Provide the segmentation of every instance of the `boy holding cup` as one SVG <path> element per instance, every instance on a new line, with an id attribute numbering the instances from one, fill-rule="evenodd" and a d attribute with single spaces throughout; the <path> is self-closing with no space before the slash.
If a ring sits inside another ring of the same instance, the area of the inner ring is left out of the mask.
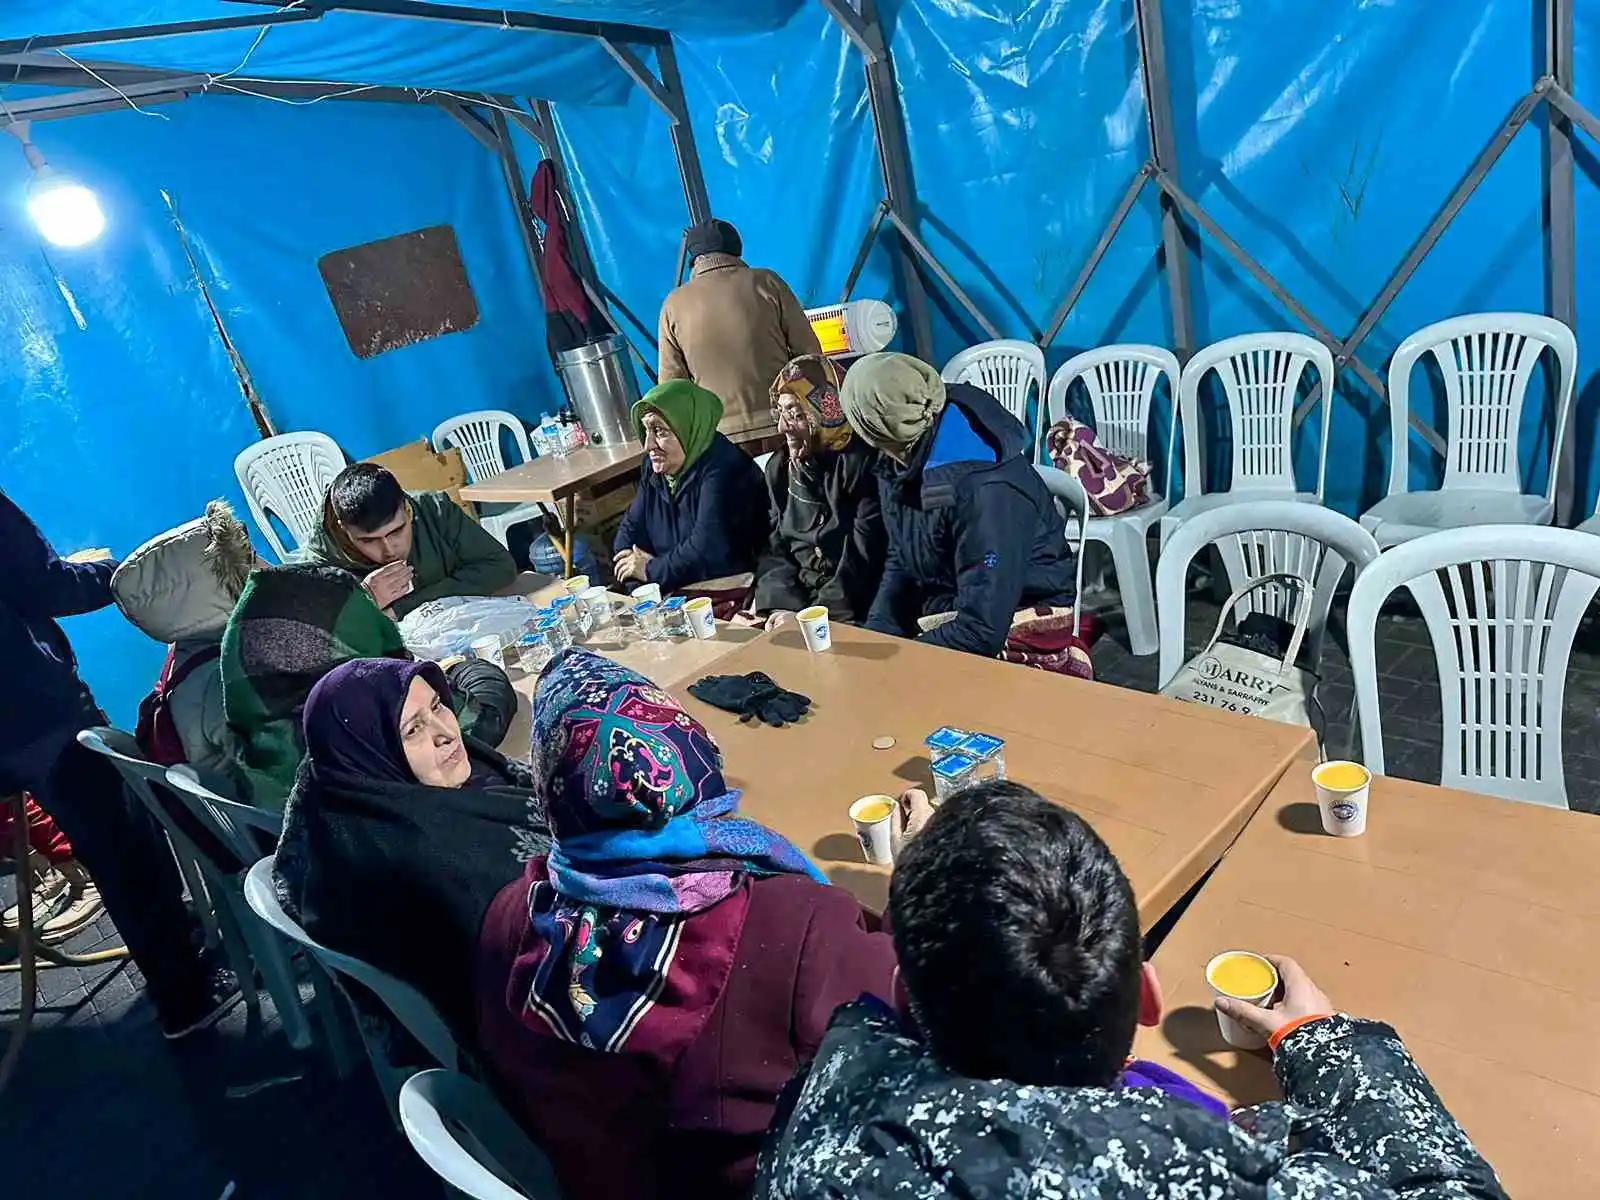
<path id="1" fill-rule="evenodd" d="M 1081 818 L 1015 782 L 994 780 L 954 793 L 897 856 L 888 909 L 900 967 L 895 1007 L 866 1000 L 839 1009 L 805 1077 L 792 1086 L 793 1110 L 763 1157 L 755 1194 L 761 1200 L 891 1196 L 1065 1194 L 1113 1197 L 1316 1196 L 1504 1199 L 1500 1184 L 1388 1026 L 1340 1015 L 1292 959 L 1274 958 L 1283 993 L 1266 1006 L 1219 1000 L 1227 1015 L 1268 1039 L 1288 1108 L 1267 1104 L 1234 1125 L 1220 1102 L 1163 1068 L 1129 1059 L 1135 1028 L 1162 1020 L 1160 985 L 1146 962 L 1133 891 L 1110 850 Z M 1289 1152 L 1291 1110 L 1301 1145 Z"/>

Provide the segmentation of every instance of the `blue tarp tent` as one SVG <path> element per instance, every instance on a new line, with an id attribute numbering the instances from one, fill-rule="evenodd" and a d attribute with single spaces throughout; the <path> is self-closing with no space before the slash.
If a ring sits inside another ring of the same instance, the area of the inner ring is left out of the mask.
<path id="1" fill-rule="evenodd" d="M 279 428 L 325 430 L 354 458 L 419 438 L 452 413 L 491 406 L 534 417 L 559 403 L 537 291 L 488 123 L 499 109 L 524 172 L 540 157 L 525 118 L 544 100 L 589 253 L 618 323 L 646 357 L 688 216 L 681 158 L 688 143 L 712 211 L 740 225 L 750 258 L 781 271 L 808 304 L 836 301 L 890 180 L 898 209 L 957 291 L 885 229 L 871 244 L 854 294 L 886 297 L 902 311 L 901 345 L 913 348 L 915 293 L 927 295 L 926 351 L 937 363 L 987 334 L 1044 339 L 1052 368 L 1075 350 L 1110 341 L 1149 341 L 1185 352 L 1224 336 L 1261 329 L 1305 329 L 1347 339 L 1484 149 L 1506 147 L 1353 355 L 1379 380 L 1393 346 L 1420 325 L 1462 312 L 1505 308 L 1576 317 L 1581 373 L 1572 433 L 1571 517 L 1587 516 L 1596 489 L 1596 382 L 1582 347 L 1599 344 L 1590 278 L 1565 295 L 1574 257 L 1596 228 L 1594 148 L 1539 101 L 1509 139 L 1499 131 L 1546 73 L 1581 101 L 1600 31 L 1594 11 L 1538 0 L 1201 4 L 1178 0 L 877 0 L 812 0 L 438 0 L 312 0 L 275 6 L 234 0 L 13 0 L 0 11 L 0 123 L 27 118 L 40 151 L 99 193 L 110 223 L 103 238 L 77 251 L 44 246 L 23 211 L 29 166 L 0 143 L 0 483 L 64 549 L 104 544 L 122 552 L 223 494 L 238 503 L 231 460 L 257 436 L 201 282 Z M 323 253 L 442 223 L 454 227 L 481 316 L 472 328 L 360 360 L 347 347 L 316 264 Z M 1328 503 L 1353 513 L 1380 495 L 1390 452 L 1383 396 L 1352 361 L 1341 368 L 1330 439 Z M 127 722 L 161 652 L 111 613 L 72 623 L 85 673 L 116 720 Z M 1164 240 L 1158 186 L 1142 189 L 1058 330 L 1051 320 L 1152 151 L 1152 115 L 1160 169 L 1301 309 L 1297 312 L 1190 216 Z M 1530 487 L 1546 479 L 1548 425 L 1530 418 L 1524 450 Z M 675 138 L 660 88 L 666 89 L 692 136 Z M 1575 163 L 1574 212 L 1562 184 L 1565 147 Z"/>

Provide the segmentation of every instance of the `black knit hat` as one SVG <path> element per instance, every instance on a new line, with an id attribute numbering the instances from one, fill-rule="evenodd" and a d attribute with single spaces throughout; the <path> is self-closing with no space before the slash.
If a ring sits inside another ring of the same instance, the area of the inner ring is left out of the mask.
<path id="1" fill-rule="evenodd" d="M 735 256 L 742 255 L 742 241 L 736 227 L 723 220 L 712 218 L 689 227 L 684 233 L 687 259 L 691 264 L 701 255 L 711 253 L 723 253 Z"/>

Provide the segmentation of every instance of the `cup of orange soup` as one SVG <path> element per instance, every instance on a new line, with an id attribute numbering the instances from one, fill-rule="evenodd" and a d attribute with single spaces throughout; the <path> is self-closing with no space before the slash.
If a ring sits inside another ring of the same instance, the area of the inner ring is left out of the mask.
<path id="1" fill-rule="evenodd" d="M 900 840 L 900 808 L 894 797 L 879 794 L 864 796 L 851 805 L 849 812 L 866 861 L 871 864 L 888 866 L 893 864 L 894 854 Z"/>
<path id="2" fill-rule="evenodd" d="M 1206 981 L 1216 996 L 1233 998 L 1264 1006 L 1270 1002 L 1278 987 L 1279 977 L 1276 968 L 1264 957 L 1247 951 L 1231 950 L 1217 955 L 1207 965 L 1205 972 Z M 1242 1049 L 1260 1049 L 1266 1046 L 1266 1039 L 1219 1011 L 1216 1015 L 1223 1038 L 1229 1045 Z"/>
<path id="3" fill-rule="evenodd" d="M 1337 837 L 1354 837 L 1365 833 L 1371 778 L 1371 772 L 1361 764 L 1351 761 L 1333 760 L 1319 764 L 1313 769 L 1312 777 L 1324 832 Z"/>

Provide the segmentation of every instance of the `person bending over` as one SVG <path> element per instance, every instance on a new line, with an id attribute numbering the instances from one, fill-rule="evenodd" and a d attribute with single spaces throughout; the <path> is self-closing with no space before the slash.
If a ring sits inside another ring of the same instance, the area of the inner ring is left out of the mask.
<path id="1" fill-rule="evenodd" d="M 242 798 L 260 807 L 281 813 L 303 755 L 302 711 L 313 686 L 338 665 L 354 659 L 383 657 L 410 660 L 397 624 L 377 607 L 370 593 L 348 570 L 324 565 L 296 564 L 255 569 L 249 576 L 223 633 L 220 663 L 223 709 L 238 755 L 231 775 L 244 789 Z"/>
<path id="2" fill-rule="evenodd" d="M 305 756 L 287 805 L 273 876 L 280 903 L 321 943 L 373 965 L 420 990 L 446 1020 L 459 1044 L 470 1044 L 473 1005 L 472 960 L 480 925 L 492 899 L 548 841 L 530 770 L 463 736 L 452 708 L 450 687 L 436 663 L 378 659 L 349 661 L 330 672 L 312 689 L 304 710 Z"/>
<path id="3" fill-rule="evenodd" d="M 785 445 L 769 457 L 765 470 L 770 509 L 771 539 L 759 562 L 750 607 L 752 614 L 766 617 L 769 627 L 802 609 L 822 604 L 834 621 L 854 623 L 865 619 L 881 578 L 885 537 L 873 467 L 878 455 L 864 440 L 853 436 L 838 399 L 838 370 L 821 355 L 808 355 L 789 362 L 771 386 L 773 408 Z"/>
<path id="4" fill-rule="evenodd" d="M 1074 559 L 1064 537 L 1064 522 L 1043 481 L 1030 464 L 1026 430 L 994 397 L 972 385 L 943 382 L 935 368 L 906 354 L 876 353 L 861 358 L 846 375 L 839 399 L 852 429 L 884 454 L 876 469 L 889 546 L 882 581 L 866 622 L 868 629 L 904 636 L 917 636 L 919 618 L 953 612 L 954 619 L 920 634 L 923 642 L 991 657 L 1001 653 L 1016 610 L 1037 605 L 1071 605 L 1075 597 Z"/>
<path id="5" fill-rule="evenodd" d="M 1136 906 L 1127 878 L 1103 842 L 1083 820 L 1015 782 L 980 783 L 951 797 L 900 855 L 892 878 L 889 907 L 905 996 L 901 1012 L 867 1001 L 840 1009 L 764 1158 L 755 1194 L 763 1200 L 836 1197 L 1059 1196 L 1117 1198 L 1407 1197 L 1411 1200 L 1505 1196 L 1497 1180 L 1388 1026 L 1340 1015 L 1291 959 L 1278 959 L 1285 997 L 1268 1009 L 1232 1003 L 1228 1012 L 1272 1037 L 1275 1069 L 1288 1103 L 1250 1110 L 1249 1131 L 1176 1075 L 1128 1059 L 1136 1025 L 1159 1020 L 1159 988 L 1142 955 Z M 1300 1145 L 1289 1149 L 1290 1113 Z"/>
<path id="6" fill-rule="evenodd" d="M 656 583 L 666 592 L 689 584 L 752 571 L 767 534 L 767 503 L 764 479 L 754 461 L 716 430 L 722 404 L 715 394 L 686 380 L 658 384 L 632 407 L 632 422 L 647 452 L 636 497 L 624 515 L 614 541 L 614 571 L 619 582 Z"/>
<path id="7" fill-rule="evenodd" d="M 392 473 L 375 463 L 355 463 L 342 470 L 332 483 L 324 500 L 322 521 L 305 548 L 305 561 L 325 563 L 356 573 L 378 606 L 398 620 L 426 601 L 453 596 L 488 596 L 498 594 L 517 577 L 517 565 L 509 552 L 443 492 L 406 493 Z"/>
<path id="8" fill-rule="evenodd" d="M 712 218 L 684 231 L 684 251 L 692 266 L 690 279 L 667 295 L 659 316 L 658 377 L 662 383 L 677 379 L 693 380 L 723 399 L 726 406 L 718 421 L 721 432 L 742 444 L 769 439 L 774 432 L 767 387 L 782 366 L 797 355 L 822 353 L 820 343 L 798 299 L 780 276 L 766 268 L 751 268 L 739 257 L 744 249 L 738 232 L 730 223 Z"/>
<path id="9" fill-rule="evenodd" d="M 536 783 L 548 806 L 554 845 L 496 899 L 484 924 L 479 953 L 479 1038 L 485 1066 L 515 1113 L 549 1157 L 567 1197 L 744 1199 L 781 1087 L 814 1052 L 834 1008 L 865 993 L 891 995 L 894 947 L 848 892 L 828 886 L 798 849 L 774 832 L 738 815 L 740 792 L 728 786 L 717 746 L 705 728 L 649 680 L 579 647 L 559 654 L 542 675 L 533 704 Z M 907 795 L 913 829 L 928 811 L 925 795 Z"/>

